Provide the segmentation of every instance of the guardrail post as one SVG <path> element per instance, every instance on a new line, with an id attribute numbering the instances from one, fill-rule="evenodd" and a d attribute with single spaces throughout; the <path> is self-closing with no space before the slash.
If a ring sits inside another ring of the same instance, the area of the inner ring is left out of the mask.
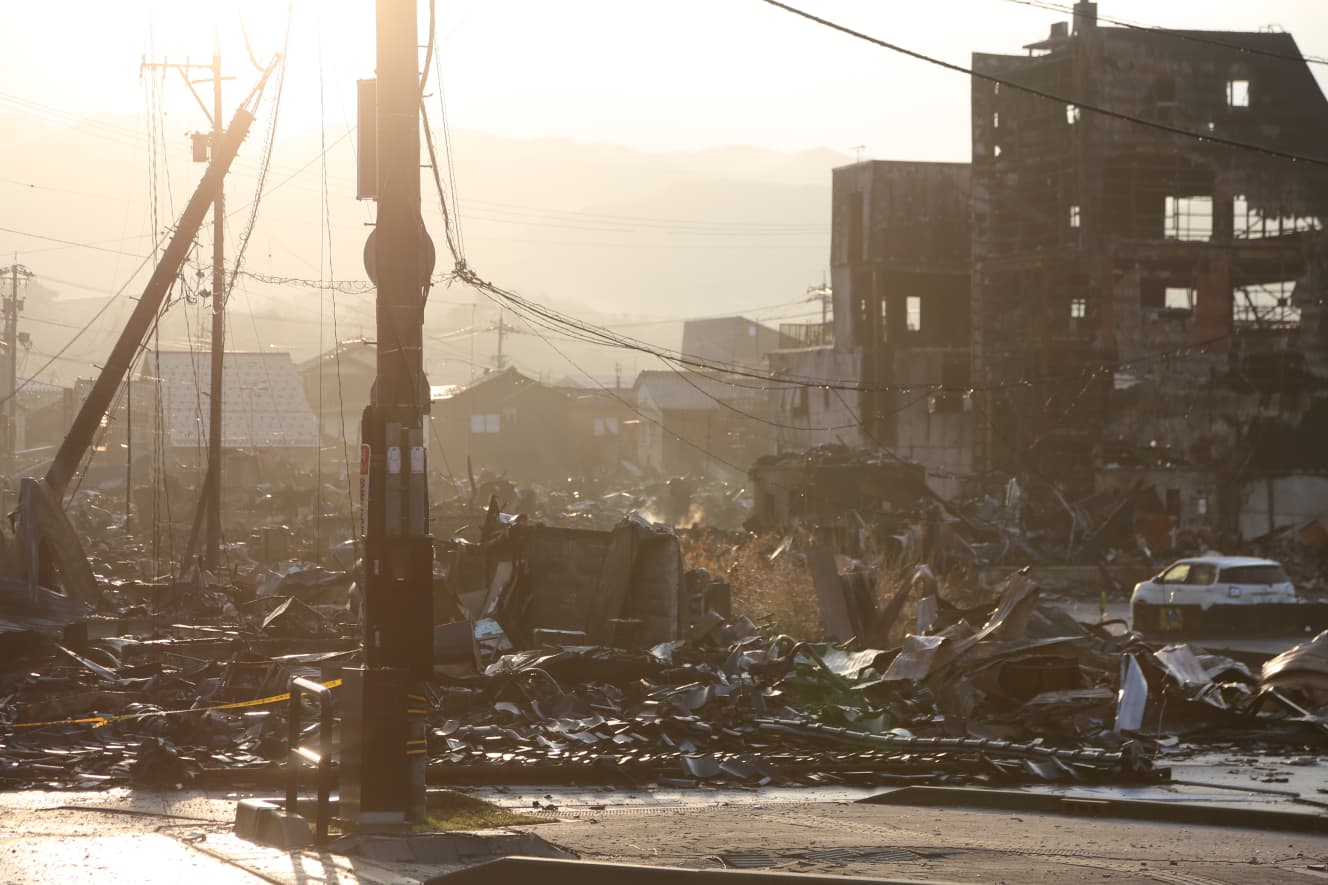
<path id="1" fill-rule="evenodd" d="M 321 684 L 301 677 L 292 677 L 290 685 L 290 703 L 288 719 L 288 772 L 286 802 L 286 812 L 292 814 L 297 813 L 299 775 L 304 763 L 315 765 L 317 772 L 317 814 L 315 824 L 315 844 L 322 845 L 327 843 L 330 823 L 330 794 L 332 785 L 333 713 L 331 689 Z M 300 745 L 301 723 L 301 703 L 305 694 L 317 699 L 320 714 L 317 750 Z"/>
<path id="2" fill-rule="evenodd" d="M 287 762 L 288 770 L 286 794 L 286 813 L 293 814 L 298 813 L 298 785 L 301 761 L 297 751 L 300 745 L 301 723 L 301 693 L 296 679 L 292 678 L 289 693 L 288 720 L 288 757 Z"/>

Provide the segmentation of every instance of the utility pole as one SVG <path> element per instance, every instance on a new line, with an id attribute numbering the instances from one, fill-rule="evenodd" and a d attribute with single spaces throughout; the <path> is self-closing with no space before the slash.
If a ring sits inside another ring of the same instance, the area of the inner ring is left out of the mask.
<path id="1" fill-rule="evenodd" d="M 31 271 L 18 263 L 16 258 L 7 270 L 10 280 L 10 293 L 4 304 L 4 342 L 6 349 L 6 368 L 4 412 L 4 443 L 6 488 L 17 489 L 16 476 L 18 470 L 17 457 L 17 393 L 18 389 L 17 368 L 17 350 L 20 342 L 17 328 L 18 314 L 24 303 L 19 297 L 19 278 L 26 280 L 32 277 Z M 17 492 L 13 504 L 17 505 Z"/>
<path id="2" fill-rule="evenodd" d="M 495 365 L 498 370 L 505 368 L 505 358 L 503 352 L 503 348 L 505 325 L 504 313 L 501 309 L 497 327 L 498 336 L 497 341 L 497 351 L 495 359 Z"/>
<path id="3" fill-rule="evenodd" d="M 374 169 L 361 166 L 358 194 L 378 200 L 376 222 L 365 248 L 366 270 L 376 286 L 377 376 L 361 424 L 361 501 L 364 542 L 364 667 L 343 669 L 342 815 L 360 824 L 418 821 L 425 817 L 426 705 L 425 680 L 432 675 L 432 594 L 433 540 L 430 534 L 424 427 L 429 390 L 423 371 L 423 292 L 432 272 L 432 247 L 422 220 L 420 190 L 420 84 L 417 0 L 376 0 L 377 83 L 361 82 L 359 130 L 362 138 L 373 132 Z"/>
<path id="4" fill-rule="evenodd" d="M 208 461 L 199 507 L 205 518 L 204 566 L 215 570 L 219 560 L 221 525 L 222 383 L 225 341 L 224 190 L 219 185 L 213 205 L 213 252 Z M 194 162 L 207 162 L 221 143 L 223 133 L 222 82 L 234 77 L 223 77 L 219 45 L 215 42 L 211 64 L 156 62 L 142 61 L 141 69 L 174 69 L 179 73 L 212 125 L 207 137 L 200 133 L 194 135 L 193 156 Z M 196 84 L 209 82 L 213 84 L 213 98 L 211 111 L 195 88 Z M 207 70 L 212 76 L 191 81 L 191 70 Z"/>
<path id="5" fill-rule="evenodd" d="M 828 309 L 829 305 L 832 301 L 833 291 L 827 283 L 823 273 L 823 280 L 819 286 L 809 286 L 806 291 L 807 293 L 807 301 L 819 300 L 821 305 L 821 323 L 823 327 L 828 321 Z"/>

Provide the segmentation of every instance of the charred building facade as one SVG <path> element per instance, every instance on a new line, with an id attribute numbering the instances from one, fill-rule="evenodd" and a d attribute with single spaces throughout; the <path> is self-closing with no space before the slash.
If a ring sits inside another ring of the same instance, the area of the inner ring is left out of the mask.
<path id="1" fill-rule="evenodd" d="M 774 353 L 771 368 L 792 378 L 859 379 L 838 411 L 835 392 L 781 393 L 780 423 L 804 421 L 809 429 L 778 431 L 779 450 L 832 441 L 886 448 L 926 466 L 933 488 L 946 495 L 997 490 L 1010 476 L 1023 476 L 1068 502 L 1137 487 L 1154 490 L 1140 501 L 1145 513 L 1178 529 L 1246 538 L 1328 514 L 1328 320 L 1323 309 L 1328 269 L 1328 165 L 1317 161 L 1328 142 L 1328 103 L 1291 34 L 1182 31 L 1099 26 L 1094 3 L 1079 2 L 1073 18 L 1018 55 L 973 55 L 972 164 L 862 162 L 834 170 L 832 254 L 835 345 Z M 824 398 L 824 412 L 805 407 Z"/>
<path id="2" fill-rule="evenodd" d="M 1189 472 L 1187 483 L 1157 480 L 1166 512 L 1179 524 L 1249 535 L 1253 498 L 1266 513 L 1264 530 L 1306 514 L 1280 513 L 1273 482 L 1327 468 L 1321 445 L 1327 417 L 1328 333 L 1323 311 L 1328 168 L 1278 155 L 1321 156 L 1328 139 L 1328 104 L 1291 34 L 1148 30 L 1098 26 L 1095 3 L 1078 3 L 1072 26 L 1063 22 L 1021 56 L 974 55 L 973 70 L 1007 82 L 972 79 L 972 355 L 978 393 L 978 470 L 996 475 L 1035 471 L 1077 496 L 1120 483 L 1121 471 L 1138 479 Z M 1084 107 L 1035 96 L 1010 84 L 1077 99 Z M 1137 118 L 1129 120 L 1093 111 L 1090 106 Z"/>
<path id="3" fill-rule="evenodd" d="M 780 419 L 777 450 L 783 451 L 834 442 L 887 450 L 927 468 L 933 488 L 945 495 L 959 494 L 961 480 L 973 473 L 974 427 L 970 389 L 971 368 L 969 315 L 971 262 L 969 237 L 970 169 L 969 164 L 872 161 L 834 169 L 831 268 L 834 303 L 833 344 L 784 350 L 771 355 L 771 370 L 790 379 L 789 387 L 775 391 Z"/>

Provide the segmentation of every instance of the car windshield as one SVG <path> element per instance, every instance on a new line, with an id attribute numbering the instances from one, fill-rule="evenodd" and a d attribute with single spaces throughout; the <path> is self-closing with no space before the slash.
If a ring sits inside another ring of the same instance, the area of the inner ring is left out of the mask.
<path id="1" fill-rule="evenodd" d="M 1267 585 L 1287 582 L 1288 579 L 1282 567 L 1275 564 L 1229 567 L 1221 570 L 1221 582 L 1232 584 L 1261 585 Z"/>
<path id="2" fill-rule="evenodd" d="M 1218 570 L 1214 564 L 1210 563 L 1192 563 L 1184 583 L 1191 585 L 1208 585 L 1215 582 Z"/>
<path id="3" fill-rule="evenodd" d="M 1217 574 L 1217 568 L 1213 563 L 1193 562 L 1181 562 L 1173 565 L 1164 572 L 1160 579 L 1160 583 L 1196 585 L 1208 585 L 1215 582 Z"/>

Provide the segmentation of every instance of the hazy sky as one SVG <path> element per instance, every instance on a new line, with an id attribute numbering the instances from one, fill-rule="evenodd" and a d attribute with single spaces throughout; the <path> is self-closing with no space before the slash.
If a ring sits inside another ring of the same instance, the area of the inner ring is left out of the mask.
<path id="1" fill-rule="evenodd" d="M 863 144 L 867 155 L 880 158 L 967 159 L 966 78 L 838 35 L 754 0 L 438 0 L 441 67 L 454 126 L 520 137 L 554 136 L 652 149 L 688 149 L 737 143 L 784 149 L 824 146 L 843 151 Z M 228 68 L 246 85 L 253 74 L 238 27 L 243 20 L 256 52 L 263 58 L 280 46 L 288 8 L 278 0 L 77 0 L 43 3 L 6 2 L 6 50 L 0 54 L 0 115 L 37 107 L 65 115 L 142 112 L 145 102 L 138 64 L 143 54 L 208 61 L 216 28 Z M 1068 16 L 1008 0 L 801 0 L 802 7 L 900 44 L 963 63 L 972 51 L 1012 51 L 1044 35 L 1050 22 Z M 285 132 L 318 126 L 321 70 L 329 125 L 342 127 L 353 115 L 352 82 L 373 72 L 373 0 L 293 0 L 289 90 L 282 111 Z M 1103 0 L 1102 15 L 1159 26 L 1252 30 L 1274 24 L 1294 33 L 1307 54 L 1328 55 L 1328 4 L 1320 0 Z M 177 81 L 172 112 L 182 130 L 199 124 L 197 110 Z"/>
<path id="2" fill-rule="evenodd" d="M 696 179 L 701 193 L 664 185 L 643 194 L 640 170 L 608 150 L 586 150 L 580 173 L 564 164 L 536 173 L 501 158 L 457 160 L 456 173 L 470 259 L 490 277 L 533 297 L 590 306 L 608 315 L 682 316 L 786 304 L 805 311 L 805 287 L 822 278 L 828 253 L 830 167 L 855 154 L 881 159 L 968 160 L 968 78 L 837 34 L 756 0 L 438 0 L 439 64 L 452 128 L 522 139 L 556 138 L 660 152 L 744 145 L 783 151 L 831 149 L 751 172 L 752 183 Z M 347 133 L 354 121 L 354 82 L 374 73 L 374 0 L 137 0 L 6 1 L 6 49 L 0 53 L 0 155 L 0 225 L 38 237 L 0 231 L 0 261 L 16 254 L 65 298 L 140 286 L 150 266 L 133 271 L 150 245 L 147 118 L 149 83 L 139 72 L 142 58 L 209 62 L 216 33 L 231 81 L 225 85 L 227 115 L 255 81 L 240 25 L 261 60 L 280 49 L 290 13 L 290 44 L 273 170 L 283 187 L 267 196 L 245 268 L 281 276 L 361 278 L 360 253 L 371 208 L 354 202 L 352 141 L 342 142 L 328 165 L 332 250 L 323 258 L 317 131 L 322 120 L 329 144 Z M 1016 52 L 1068 17 L 1063 0 L 795 0 L 805 9 L 901 45 L 966 65 L 973 51 Z M 1275 25 L 1293 33 L 1306 54 L 1328 57 L 1328 0 L 1104 0 L 1101 15 L 1164 27 L 1249 30 Z M 166 78 L 158 138 L 168 145 L 155 229 L 162 230 L 197 181 L 184 134 L 208 124 L 175 74 Z M 253 134 L 228 180 L 229 224 L 241 228 L 261 150 Z M 112 312 L 65 357 L 65 369 L 84 373 L 99 364 L 124 318 Z M 289 328 L 237 320 L 233 340 L 240 349 L 284 345 Z M 648 218 L 707 219 L 689 234 L 575 214 L 585 209 Z M 74 333 L 82 317 L 35 318 L 36 301 L 27 308 L 48 354 Z M 96 115 L 113 115 L 24 154 L 24 125 L 69 127 Z M 239 281 L 243 310 L 271 309 L 273 295 L 301 295 Z M 371 296 L 342 299 L 354 335 L 372 315 Z M 751 193 L 786 196 L 779 218 L 747 217 L 764 206 Z M 451 330 L 446 298 L 434 298 L 426 322 Z M 740 225 L 774 220 L 788 236 L 774 237 Z M 696 158 L 675 155 L 645 164 L 665 172 Z M 45 236 L 101 244 L 90 249 L 51 243 Z M 426 198 L 426 221 L 438 237 L 436 207 Z M 609 371 L 620 354 L 607 351 L 597 371 Z M 537 145 L 539 156 L 562 157 L 548 145 Z M 266 133 L 268 102 L 254 131 Z M 428 0 L 419 0 L 423 41 Z M 1328 65 L 1315 65 L 1323 84 Z"/>

